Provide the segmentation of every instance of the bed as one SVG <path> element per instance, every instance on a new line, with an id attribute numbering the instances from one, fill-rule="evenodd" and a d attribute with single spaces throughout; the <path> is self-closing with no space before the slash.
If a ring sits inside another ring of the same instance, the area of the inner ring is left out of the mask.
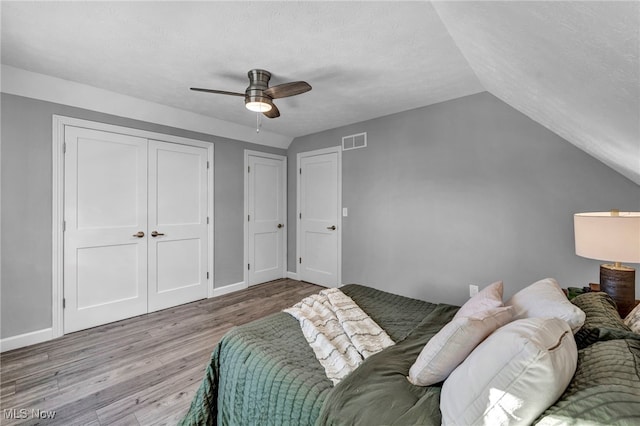
<path id="1" fill-rule="evenodd" d="M 350 297 L 386 331 L 396 344 L 366 359 L 360 366 L 334 387 L 301 332 L 299 322 L 289 314 L 281 312 L 233 329 L 227 333 L 214 349 L 203 380 L 181 425 L 228 425 L 403 424 L 440 425 L 442 421 L 439 404 L 442 385 L 414 386 L 406 380 L 409 369 L 426 343 L 454 317 L 458 307 L 421 301 L 353 284 L 340 289 Z M 603 293 L 588 293 L 573 300 L 586 314 L 585 324 L 575 336 L 578 347 L 577 369 L 567 388 L 558 401 L 541 414 L 534 423 L 547 425 L 568 424 L 640 424 L 640 336 L 631 332 L 617 316 L 613 302 Z"/>

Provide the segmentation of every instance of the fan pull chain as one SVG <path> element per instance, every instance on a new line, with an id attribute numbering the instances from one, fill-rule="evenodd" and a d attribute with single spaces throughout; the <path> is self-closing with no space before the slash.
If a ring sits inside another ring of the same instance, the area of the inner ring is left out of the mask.
<path id="1" fill-rule="evenodd" d="M 259 133 L 262 123 L 261 119 L 260 112 L 257 112 L 256 115 L 256 133 Z"/>

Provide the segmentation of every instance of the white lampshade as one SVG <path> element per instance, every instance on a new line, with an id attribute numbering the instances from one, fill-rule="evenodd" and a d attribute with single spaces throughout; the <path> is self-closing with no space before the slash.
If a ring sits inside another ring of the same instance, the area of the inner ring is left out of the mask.
<path id="1" fill-rule="evenodd" d="M 576 254 L 583 257 L 614 262 L 640 263 L 640 212 L 622 212 L 616 213 L 606 212 L 576 213 L 574 219 L 575 246 Z"/>

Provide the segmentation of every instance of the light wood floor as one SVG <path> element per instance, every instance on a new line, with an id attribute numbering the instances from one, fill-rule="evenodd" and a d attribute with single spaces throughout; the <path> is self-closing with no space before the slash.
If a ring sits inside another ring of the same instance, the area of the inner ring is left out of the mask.
<path id="1" fill-rule="evenodd" d="M 200 301 L 67 335 L 58 339 L 0 354 L 0 424 L 87 425 L 175 425 L 186 411 L 199 384 L 214 346 L 230 328 L 278 311 L 321 289 L 314 285 L 286 279 L 258 285 L 249 289 L 219 297 Z M 56 414 L 54 420 L 38 420 L 31 418 L 32 408 L 43 411 L 54 410 Z M 7 419 L 5 410 L 27 410 L 28 418 L 23 420 Z"/>

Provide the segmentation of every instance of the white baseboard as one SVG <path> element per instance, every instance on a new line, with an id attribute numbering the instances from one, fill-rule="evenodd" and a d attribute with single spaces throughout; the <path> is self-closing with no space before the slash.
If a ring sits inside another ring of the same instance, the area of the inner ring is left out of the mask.
<path id="1" fill-rule="evenodd" d="M 53 338 L 53 328 L 48 328 L 6 338 L 0 340 L 0 352 L 4 352 L 47 341 Z"/>
<path id="2" fill-rule="evenodd" d="M 216 297 L 241 290 L 243 290 L 247 288 L 247 284 L 243 281 L 244 282 L 239 282 L 234 284 L 224 285 L 226 286 L 218 287 L 214 288 L 212 297 Z"/>
<path id="3" fill-rule="evenodd" d="M 298 280 L 298 274 L 295 272 L 287 271 L 286 275 L 288 279 Z"/>

